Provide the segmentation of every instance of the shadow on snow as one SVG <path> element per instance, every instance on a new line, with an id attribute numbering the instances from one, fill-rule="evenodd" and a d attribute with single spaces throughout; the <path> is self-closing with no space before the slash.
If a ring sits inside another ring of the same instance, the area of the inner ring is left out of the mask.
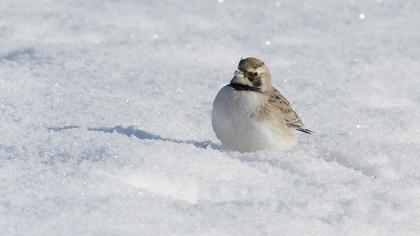
<path id="1" fill-rule="evenodd" d="M 221 145 L 214 143 L 210 141 L 200 141 L 202 142 L 191 140 L 183 140 L 179 139 L 167 138 L 154 134 L 148 132 L 140 129 L 134 126 L 122 127 L 124 126 L 117 126 L 113 127 L 107 127 L 91 128 L 87 128 L 87 130 L 97 132 L 114 133 L 118 133 L 130 137 L 134 136 L 135 137 L 142 140 L 152 140 L 170 142 L 180 144 L 191 144 L 198 148 L 205 149 L 209 148 L 217 150 L 221 150 Z M 49 127 L 48 130 L 58 132 L 71 129 L 79 129 L 83 127 L 72 125 L 68 126 L 60 127 Z"/>

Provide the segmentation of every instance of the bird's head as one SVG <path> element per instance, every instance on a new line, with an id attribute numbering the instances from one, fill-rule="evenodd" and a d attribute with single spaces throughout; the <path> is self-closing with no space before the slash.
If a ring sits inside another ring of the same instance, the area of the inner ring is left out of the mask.
<path id="1" fill-rule="evenodd" d="M 235 71 L 233 79 L 231 80 L 231 84 L 236 84 L 249 87 L 255 90 L 263 92 L 268 91 L 272 88 L 271 80 L 271 76 L 270 72 L 268 68 L 264 63 L 264 62 L 257 58 L 251 57 L 240 60 L 237 70 Z"/>

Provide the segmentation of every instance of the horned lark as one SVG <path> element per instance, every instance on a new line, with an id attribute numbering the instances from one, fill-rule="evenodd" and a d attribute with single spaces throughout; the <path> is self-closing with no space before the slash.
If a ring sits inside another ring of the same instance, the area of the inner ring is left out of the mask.
<path id="1" fill-rule="evenodd" d="M 224 145 L 234 150 L 242 152 L 249 152 L 265 149 L 290 150 L 296 143 L 296 130 L 309 134 L 313 132 L 305 128 L 303 123 L 291 106 L 289 102 L 281 95 L 279 91 L 272 86 L 270 71 L 263 61 L 252 57 L 244 59 L 241 59 L 232 79 L 229 84 L 223 87 L 218 93 L 213 103 L 212 118 L 212 125 L 216 135 Z"/>

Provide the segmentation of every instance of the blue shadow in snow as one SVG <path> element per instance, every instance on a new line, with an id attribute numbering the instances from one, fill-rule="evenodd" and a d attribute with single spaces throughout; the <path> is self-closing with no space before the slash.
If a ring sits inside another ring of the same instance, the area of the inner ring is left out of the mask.
<path id="1" fill-rule="evenodd" d="M 34 48 L 28 47 L 24 47 L 26 48 L 15 49 L 17 50 L 10 51 L 4 54 L 0 54 L 0 60 L 6 60 L 15 61 L 22 57 L 26 57 L 31 58 L 35 55 L 36 51 Z"/>
<path id="2" fill-rule="evenodd" d="M 134 126 L 122 127 L 124 126 L 116 126 L 114 127 L 107 127 L 91 128 L 87 128 L 87 130 L 92 131 L 98 132 L 113 133 L 117 133 L 131 137 L 133 136 L 139 139 L 146 140 L 153 140 L 170 142 L 180 144 L 191 144 L 198 148 L 205 149 L 209 148 L 217 150 L 221 150 L 221 145 L 214 143 L 210 141 L 200 141 L 202 142 L 191 140 L 184 140 L 168 138 L 162 137 L 137 128 Z M 57 132 L 72 129 L 78 129 L 82 127 L 71 125 L 70 126 L 58 127 L 49 127 L 48 130 Z"/>

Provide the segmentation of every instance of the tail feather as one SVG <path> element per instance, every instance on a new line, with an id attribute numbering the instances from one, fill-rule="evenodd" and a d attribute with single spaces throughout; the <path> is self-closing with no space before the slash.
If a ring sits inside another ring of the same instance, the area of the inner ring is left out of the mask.
<path id="1" fill-rule="evenodd" d="M 307 134 L 312 134 L 315 132 L 308 129 L 305 129 L 299 128 L 296 130 L 303 132 Z"/>

